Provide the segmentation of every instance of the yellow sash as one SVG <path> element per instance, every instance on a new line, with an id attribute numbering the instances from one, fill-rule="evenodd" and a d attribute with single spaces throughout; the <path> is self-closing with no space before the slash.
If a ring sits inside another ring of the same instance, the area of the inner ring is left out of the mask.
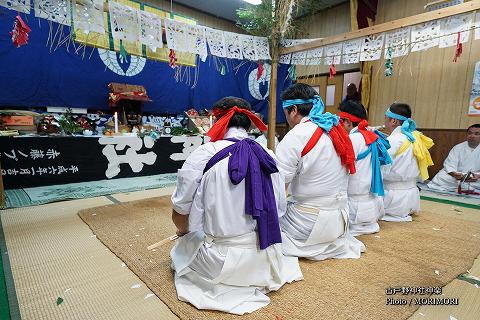
<path id="1" fill-rule="evenodd" d="M 413 153 L 416 159 L 422 179 L 425 180 L 429 177 L 428 171 L 428 167 L 434 164 L 432 160 L 431 156 L 428 150 L 435 144 L 432 139 L 424 135 L 420 131 L 415 131 L 411 133 L 415 137 L 415 141 L 413 143 Z M 411 143 L 407 138 L 395 154 L 395 158 L 407 150 Z"/>

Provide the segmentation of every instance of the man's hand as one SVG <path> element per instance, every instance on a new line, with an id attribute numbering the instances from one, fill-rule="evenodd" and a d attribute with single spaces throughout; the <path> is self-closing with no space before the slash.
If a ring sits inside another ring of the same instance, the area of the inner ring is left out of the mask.
<path id="1" fill-rule="evenodd" d="M 457 172 L 449 172 L 451 173 L 447 173 L 450 175 L 456 179 L 457 180 L 459 180 L 463 179 L 464 175 L 464 174 Z"/>

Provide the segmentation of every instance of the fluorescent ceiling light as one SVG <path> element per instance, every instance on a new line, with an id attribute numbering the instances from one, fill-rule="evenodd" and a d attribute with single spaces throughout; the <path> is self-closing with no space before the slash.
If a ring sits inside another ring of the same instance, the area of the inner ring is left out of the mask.
<path id="1" fill-rule="evenodd" d="M 256 5 L 261 4 L 262 0 L 242 0 L 244 1 L 251 4 Z"/>

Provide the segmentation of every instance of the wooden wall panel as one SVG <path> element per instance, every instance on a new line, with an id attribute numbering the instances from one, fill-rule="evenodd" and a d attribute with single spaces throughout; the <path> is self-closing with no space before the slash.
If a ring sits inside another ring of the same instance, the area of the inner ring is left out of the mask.
<path id="1" fill-rule="evenodd" d="M 470 42 L 463 44 L 463 54 L 455 64 L 452 60 L 455 51 L 454 47 L 442 49 L 434 48 L 421 52 L 411 53 L 407 56 L 394 59 L 394 77 L 386 78 L 383 74 L 385 60 L 381 59 L 374 64 L 372 79 L 372 96 L 369 114 L 369 119 L 372 124 L 379 124 L 383 123 L 385 107 L 395 101 L 404 102 L 410 104 L 413 110 L 414 117 L 419 127 L 452 129 L 465 128 L 469 125 L 478 122 L 479 118 L 467 117 L 468 105 L 475 62 L 480 61 L 480 41 L 473 40 L 473 33 L 471 33 Z M 424 12 L 424 6 L 429 0 L 379 0 L 377 23 L 381 23 Z"/>
<path id="2" fill-rule="evenodd" d="M 206 26 L 222 30 L 240 33 L 245 33 L 242 29 L 236 26 L 234 22 L 229 21 L 206 13 L 200 12 L 185 6 L 173 2 L 173 12 L 177 14 L 184 15 L 190 18 L 197 20 L 197 23 L 200 25 Z M 143 3 L 148 4 L 163 10 L 170 12 L 170 1 L 162 0 L 141 0 Z"/>
<path id="3" fill-rule="evenodd" d="M 311 39 L 316 38 L 321 38 L 351 31 L 350 10 L 350 6 L 349 2 L 347 2 L 325 10 L 323 10 L 312 16 L 301 19 L 297 22 L 298 26 L 298 34 L 297 38 L 307 38 Z M 299 77 L 317 74 L 324 74 L 329 73 L 329 66 L 322 65 L 320 66 L 297 66 L 296 70 Z M 359 70 L 359 64 L 344 65 L 340 64 L 335 66 L 337 71 L 341 72 L 351 70 Z"/>
<path id="4" fill-rule="evenodd" d="M 430 167 L 429 170 L 430 179 L 432 179 L 437 172 L 443 168 L 443 163 L 453 146 L 462 142 L 466 141 L 466 130 L 462 129 L 419 129 L 422 133 L 431 138 L 432 138 L 435 144 L 430 150 L 434 166 Z"/>

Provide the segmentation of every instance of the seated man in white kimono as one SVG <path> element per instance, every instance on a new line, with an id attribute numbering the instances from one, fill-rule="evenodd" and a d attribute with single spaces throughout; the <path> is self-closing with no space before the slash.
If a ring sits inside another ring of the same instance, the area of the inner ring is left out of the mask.
<path id="1" fill-rule="evenodd" d="M 436 190 L 457 192 L 458 188 L 460 182 L 469 171 L 474 175 L 461 186 L 462 189 L 472 189 L 475 191 L 480 192 L 480 136 L 480 124 L 474 124 L 467 129 L 467 141 L 460 143 L 452 148 L 444 162 L 444 168 L 440 171 L 437 174 L 428 185 L 428 187 Z"/>
<path id="2" fill-rule="evenodd" d="M 433 141 L 416 130 L 416 124 L 411 118 L 411 110 L 409 104 L 398 103 L 394 103 L 387 110 L 385 114 L 385 127 L 391 133 L 388 138 L 391 147 L 388 151 L 393 161 L 391 165 L 382 166 L 382 172 L 384 183 L 385 194 L 384 199 L 385 215 L 382 220 L 399 222 L 412 221 L 411 214 L 419 212 L 420 207 L 420 198 L 419 191 L 416 185 L 417 179 L 425 180 L 429 177 L 427 167 L 433 165 L 433 163 L 428 150 L 433 146 Z"/>
<path id="3" fill-rule="evenodd" d="M 187 159 L 178 173 L 177 187 L 172 197 L 173 209 L 173 220 L 178 229 L 177 233 L 180 237 L 171 252 L 172 267 L 175 271 L 175 285 L 179 299 L 190 303 L 199 309 L 218 310 L 235 314 L 250 313 L 268 304 L 271 300 L 264 294 L 279 289 L 284 283 L 303 279 L 297 258 L 282 255 L 279 217 L 284 214 L 286 206 L 284 184 L 273 157 L 265 149 L 248 137 L 247 131 L 253 122 L 263 132 L 266 128 L 265 124 L 251 112 L 249 103 L 240 98 L 228 97 L 220 100 L 213 106 L 217 121 L 208 134 L 212 141 L 197 148 Z"/>
<path id="4" fill-rule="evenodd" d="M 282 104 L 288 122 L 291 129 L 279 144 L 277 150 L 278 166 L 280 171 L 284 176 L 291 196 L 288 200 L 286 213 L 281 219 L 283 251 L 286 255 L 302 257 L 313 260 L 322 260 L 330 258 L 359 258 L 365 247 L 361 242 L 350 235 L 348 228 L 348 210 L 347 195 L 348 173 L 355 173 L 355 156 L 351 142 L 344 128 L 339 125 L 339 118 L 331 113 L 323 114 L 324 104 L 313 88 L 305 84 L 295 84 L 281 94 Z"/>
<path id="5" fill-rule="evenodd" d="M 384 215 L 383 197 L 384 193 L 381 171 L 380 166 L 391 163 L 391 159 L 387 151 L 390 147 L 387 139 L 382 133 L 368 129 L 367 115 L 365 109 L 361 103 L 356 101 L 349 100 L 341 103 L 339 108 L 341 121 L 351 140 L 356 158 L 356 173 L 349 176 L 348 189 L 349 219 L 349 228 L 352 235 L 357 236 L 363 234 L 377 233 L 380 229 L 378 222 Z"/>

